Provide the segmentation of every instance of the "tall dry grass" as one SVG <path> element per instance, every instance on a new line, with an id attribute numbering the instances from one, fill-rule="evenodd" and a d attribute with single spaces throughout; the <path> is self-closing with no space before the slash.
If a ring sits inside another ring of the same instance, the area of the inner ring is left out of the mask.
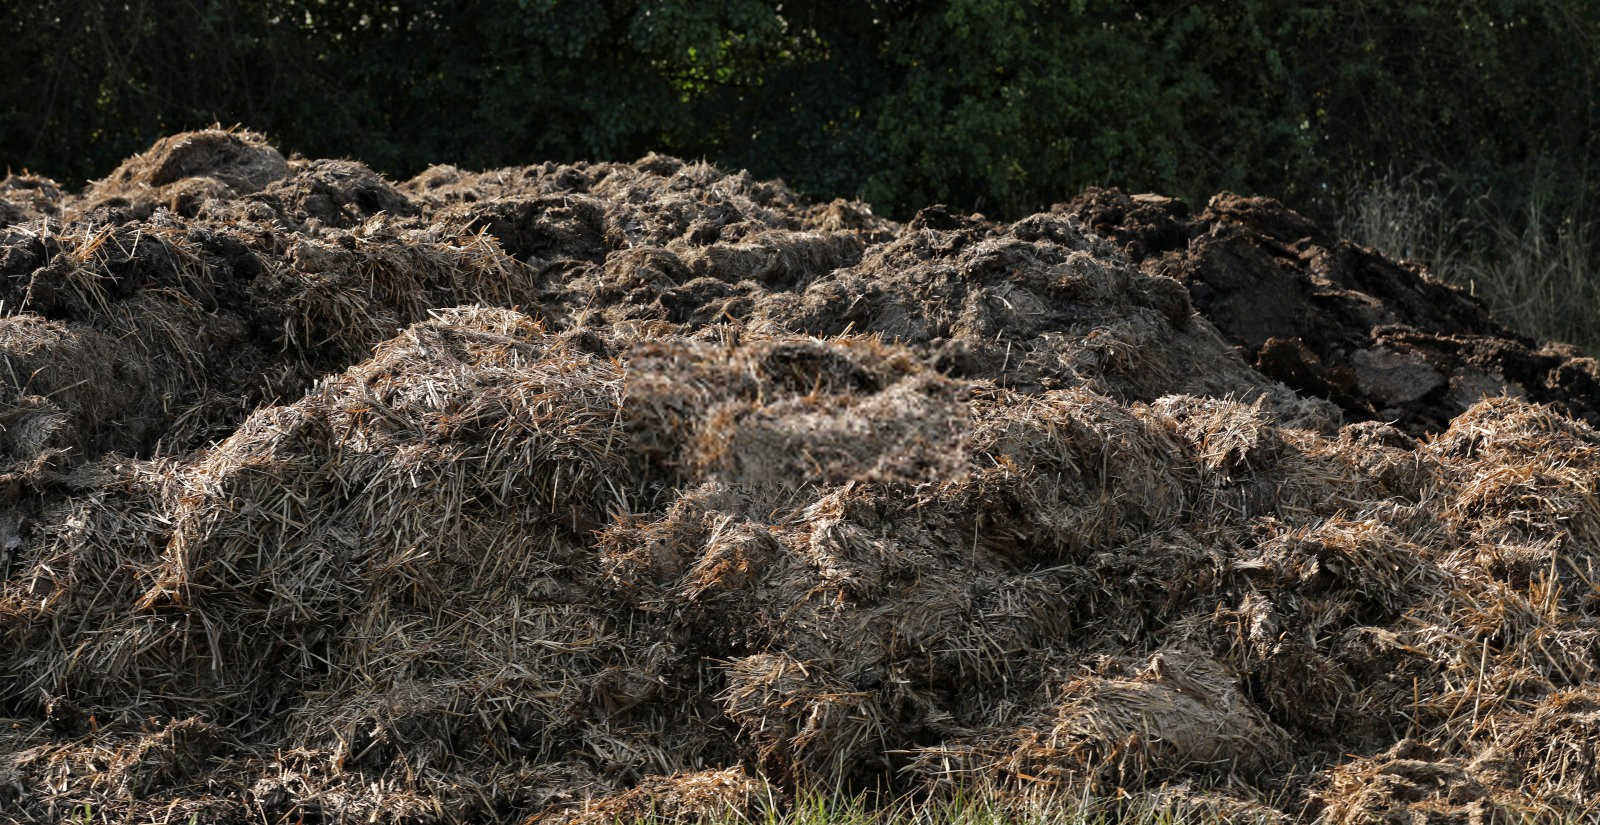
<path id="1" fill-rule="evenodd" d="M 1438 277 L 1462 287 L 1483 299 L 1496 319 L 1529 337 L 1572 343 L 1592 354 L 1600 354 L 1600 218 L 1584 201 L 1556 197 L 1557 183 L 1542 175 L 1530 180 L 1519 208 L 1497 207 L 1489 197 L 1442 190 L 1438 185 L 1418 177 L 1390 174 L 1356 190 L 1340 222 L 1340 234 L 1391 256 L 1422 262 Z M 1564 191 L 1592 191 L 1594 187 L 1584 182 L 1562 181 Z"/>

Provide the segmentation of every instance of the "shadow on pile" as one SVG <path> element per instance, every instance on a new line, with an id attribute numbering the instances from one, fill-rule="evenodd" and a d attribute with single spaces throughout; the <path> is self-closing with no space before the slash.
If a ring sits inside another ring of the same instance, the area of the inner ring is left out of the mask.
<path id="1" fill-rule="evenodd" d="M 397 185 L 355 162 L 285 158 L 255 133 L 211 130 L 168 137 L 77 195 L 31 175 L 1 183 L 0 452 L 0 805 L 24 822 L 61 822 L 86 810 L 124 822 L 607 822 L 655 810 L 676 819 L 758 809 L 813 783 L 937 793 L 986 784 L 1027 797 L 1090 792 L 1158 797 L 1231 817 L 1337 823 L 1478 821 L 1505 815 L 1582 815 L 1600 790 L 1600 456 L 1593 362 L 1557 345 L 1538 346 L 1494 325 L 1475 301 L 1411 268 L 1332 238 L 1271 201 L 1220 196 L 1196 219 L 1175 201 L 1103 191 L 1008 225 L 931 207 L 899 226 L 856 203 L 805 204 L 780 184 L 653 155 L 631 164 L 548 164 L 476 173 L 440 166 Z"/>

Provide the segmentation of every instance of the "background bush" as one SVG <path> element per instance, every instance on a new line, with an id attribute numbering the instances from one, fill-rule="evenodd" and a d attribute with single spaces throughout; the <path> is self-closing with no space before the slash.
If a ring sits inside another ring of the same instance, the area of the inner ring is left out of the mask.
<path id="1" fill-rule="evenodd" d="M 1586 180 L 1597 151 L 1600 5 L 1588 0 L 1331 0 L 1295 3 L 1274 0 L 1115 2 L 1019 0 L 873 0 L 850 3 L 813 0 L 297 0 L 223 3 L 200 0 L 88 0 L 30 3 L 8 1 L 0 70 L 0 158 L 72 181 L 96 176 L 162 134 L 215 122 L 247 124 L 306 154 L 356 156 L 400 177 L 442 160 L 485 167 L 543 159 L 620 159 L 664 149 L 777 175 L 817 195 L 860 195 L 898 215 L 935 200 L 1016 215 L 1100 182 L 1197 196 L 1224 188 L 1272 193 L 1312 205 L 1391 169 L 1433 168 L 1511 192 L 1539 163 L 1557 179 Z"/>
<path id="2" fill-rule="evenodd" d="M 1430 209 L 1451 217 L 1450 254 L 1503 247 L 1508 237 L 1596 239 L 1588 203 L 1600 154 L 1600 4 L 1590 0 L 1275 0 L 1100 2 L 1089 0 L 366 0 L 60 0 L 0 0 L 0 165 L 32 169 L 73 184 L 100 175 L 162 134 L 215 123 L 247 125 L 308 156 L 353 156 L 399 178 L 439 161 L 477 168 L 543 160 L 632 159 L 654 149 L 780 177 L 809 195 L 861 197 L 895 218 L 937 201 L 1006 218 L 1038 209 L 1096 183 L 1202 198 L 1221 189 L 1274 195 L 1322 219 L 1349 217 L 1378 180 L 1426 184 Z"/>

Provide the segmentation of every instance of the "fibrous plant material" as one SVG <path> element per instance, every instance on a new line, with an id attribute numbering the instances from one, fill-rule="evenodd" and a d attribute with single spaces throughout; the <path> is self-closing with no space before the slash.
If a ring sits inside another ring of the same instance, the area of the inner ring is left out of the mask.
<path id="1" fill-rule="evenodd" d="M 1583 815 L 1595 792 L 1600 639 L 1600 443 L 1580 381 L 1529 386 L 1446 405 L 1465 368 L 1427 358 L 1447 336 L 1506 354 L 1535 352 L 1488 321 L 1474 301 L 1403 267 L 1332 242 L 1283 243 L 1318 230 L 1272 202 L 1217 198 L 1207 235 L 1170 199 L 1094 192 L 1076 207 L 1000 225 L 933 206 L 902 227 L 849 202 L 807 206 L 779 185 L 654 155 L 632 164 L 545 165 L 475 173 L 440 166 L 398 186 L 352 161 L 285 160 L 251 133 L 214 131 L 168 138 L 81 196 L 58 193 L 1 229 L 0 409 L 0 804 L 22 822 L 56 822 L 89 808 L 119 821 L 597 822 L 649 814 L 682 818 L 751 814 L 817 784 L 941 795 L 980 785 L 1029 799 L 1120 793 L 1292 821 L 1371 822 L 1434 816 Z M 1253 316 L 1235 301 L 1250 282 L 1274 288 L 1276 315 Z M 1329 317 L 1348 320 L 1319 342 L 1300 335 Z"/>

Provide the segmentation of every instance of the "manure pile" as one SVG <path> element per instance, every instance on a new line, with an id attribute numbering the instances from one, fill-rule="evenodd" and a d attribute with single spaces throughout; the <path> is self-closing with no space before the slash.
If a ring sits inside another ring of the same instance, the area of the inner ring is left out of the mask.
<path id="1" fill-rule="evenodd" d="M 548 164 L 475 173 L 440 166 L 398 185 L 353 161 L 286 159 L 255 134 L 214 130 L 170 136 L 76 195 L 32 175 L 0 181 L 0 575 L 0 819 L 24 822 L 604 822 L 652 809 L 677 817 L 757 806 L 811 784 L 935 793 L 980 783 L 1027 794 L 1162 796 L 1225 816 L 1334 823 L 1474 822 L 1498 815 L 1585 816 L 1600 785 L 1600 363 L 1498 327 L 1473 299 L 1407 265 L 1333 238 L 1273 201 L 1220 195 L 1197 214 L 1169 199 L 1100 190 L 1009 225 L 932 206 L 902 226 L 847 201 L 806 205 L 780 184 L 654 155 L 631 164 Z"/>

